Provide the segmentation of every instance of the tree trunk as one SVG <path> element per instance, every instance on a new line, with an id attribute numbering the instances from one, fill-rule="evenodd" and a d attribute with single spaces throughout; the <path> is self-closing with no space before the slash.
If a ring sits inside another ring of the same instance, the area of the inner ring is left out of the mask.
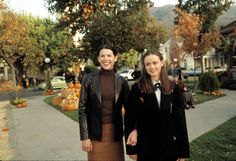
<path id="1" fill-rule="evenodd" d="M 15 69 L 13 65 L 11 65 L 12 72 L 13 80 L 14 89 L 15 93 L 15 97 L 14 98 L 18 97 L 17 87 L 16 82 L 16 80 Z"/>
<path id="2" fill-rule="evenodd" d="M 194 77 L 193 88 L 193 93 L 195 93 L 196 89 L 196 74 L 195 67 L 196 69 L 195 64 L 195 54 L 193 52 L 193 66 L 194 70 L 193 68 L 194 73 Z"/>
<path id="3" fill-rule="evenodd" d="M 204 67 L 203 63 L 204 65 L 203 55 L 202 54 L 200 55 L 201 59 L 201 65 L 200 63 L 201 67 L 201 74 L 203 74 L 205 70 L 204 71 Z"/>

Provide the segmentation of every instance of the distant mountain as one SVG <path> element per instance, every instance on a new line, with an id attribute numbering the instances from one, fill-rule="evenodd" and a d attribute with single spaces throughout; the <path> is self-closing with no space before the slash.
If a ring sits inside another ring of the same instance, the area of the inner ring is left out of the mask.
<path id="1" fill-rule="evenodd" d="M 169 29 L 170 28 L 173 26 L 173 22 L 174 18 L 176 15 L 173 10 L 174 10 L 175 6 L 176 5 L 164 5 L 166 6 L 158 7 L 153 7 L 149 9 L 151 14 L 152 15 L 157 18 L 158 22 L 159 22 L 166 25 Z M 236 20 L 236 5 L 232 5 L 230 9 L 223 13 L 218 19 L 216 23 L 216 24 L 220 26 L 224 25 L 223 26 L 235 20 Z"/>

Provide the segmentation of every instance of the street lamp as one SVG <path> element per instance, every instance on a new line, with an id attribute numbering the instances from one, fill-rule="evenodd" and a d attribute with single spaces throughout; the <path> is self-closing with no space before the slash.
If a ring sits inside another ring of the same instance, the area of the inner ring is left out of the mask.
<path id="1" fill-rule="evenodd" d="M 47 64 L 51 61 L 50 58 L 46 57 L 44 60 L 46 64 L 47 62 Z"/>
<path id="2" fill-rule="evenodd" d="M 175 58 L 173 59 L 175 63 L 178 61 L 177 58 Z"/>
<path id="3" fill-rule="evenodd" d="M 44 60 L 45 64 L 46 62 L 47 70 L 47 78 L 46 89 L 45 87 L 46 91 L 47 91 L 52 89 L 52 85 L 50 81 L 50 77 L 49 68 L 49 64 L 51 60 L 49 59 L 51 58 L 46 57 Z"/>
<path id="4" fill-rule="evenodd" d="M 47 70 L 47 79 L 49 82 L 49 67 L 48 67 L 51 60 L 49 59 L 51 58 L 46 57 L 44 60 L 45 64 L 46 62 Z"/>

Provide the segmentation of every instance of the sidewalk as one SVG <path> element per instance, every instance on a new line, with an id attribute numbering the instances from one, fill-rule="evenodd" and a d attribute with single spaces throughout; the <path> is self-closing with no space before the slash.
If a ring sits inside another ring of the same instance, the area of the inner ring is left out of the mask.
<path id="1" fill-rule="evenodd" d="M 236 105 L 235 107 L 236 101 L 236 91 L 230 90 L 223 90 L 226 94 L 226 96 L 213 100 L 205 102 L 207 103 L 198 104 L 195 109 L 186 110 L 187 127 L 188 127 L 189 140 L 191 141 L 205 133 L 212 129 L 216 128 L 219 125 L 223 123 L 233 117 L 236 116 Z"/>
<path id="2" fill-rule="evenodd" d="M 86 154 L 81 150 L 81 146 L 79 138 L 79 126 L 80 125 L 52 107 L 51 107 L 42 101 L 47 96 L 38 96 L 29 98 L 28 99 L 29 107 L 18 109 L 14 107 L 9 108 L 9 123 L 11 144 L 15 152 L 15 156 L 11 160 L 86 160 Z M 232 117 L 236 115 L 236 91 L 224 90 L 227 96 L 201 104 L 197 105 L 195 109 L 186 110 L 186 114 L 189 134 L 190 141 L 221 124 Z M 130 160 L 126 155 L 126 161 Z"/>

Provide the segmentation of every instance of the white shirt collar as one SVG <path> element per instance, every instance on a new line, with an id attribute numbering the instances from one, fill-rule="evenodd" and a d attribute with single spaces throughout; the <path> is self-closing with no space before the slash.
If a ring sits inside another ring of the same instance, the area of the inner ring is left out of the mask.
<path id="1" fill-rule="evenodd" d="M 152 84 L 155 85 L 156 83 L 160 83 L 161 85 L 161 81 L 160 80 L 156 81 L 152 80 Z"/>

